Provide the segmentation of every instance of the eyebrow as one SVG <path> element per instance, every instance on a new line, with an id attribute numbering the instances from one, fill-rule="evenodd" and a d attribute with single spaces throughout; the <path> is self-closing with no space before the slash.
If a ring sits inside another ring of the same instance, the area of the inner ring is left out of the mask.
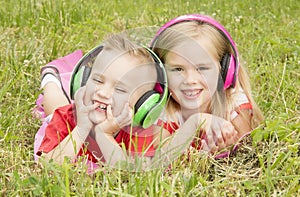
<path id="1" fill-rule="evenodd" d="M 207 67 L 212 65 L 212 63 L 210 62 L 208 63 L 206 63 L 192 64 L 193 68 L 194 67 L 206 66 Z M 181 67 L 185 65 L 180 64 L 165 64 L 166 66 L 171 67 Z M 188 66 L 190 66 L 189 64 Z"/>

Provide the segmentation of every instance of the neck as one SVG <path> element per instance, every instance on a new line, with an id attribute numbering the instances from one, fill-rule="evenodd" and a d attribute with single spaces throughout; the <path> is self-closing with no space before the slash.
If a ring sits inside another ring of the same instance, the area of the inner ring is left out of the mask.
<path id="1" fill-rule="evenodd" d="M 208 109 L 208 108 L 207 106 L 205 110 L 204 110 L 200 108 L 194 109 L 182 109 L 181 112 L 183 119 L 184 122 L 191 116 L 194 114 L 199 113 L 210 113 Z"/>

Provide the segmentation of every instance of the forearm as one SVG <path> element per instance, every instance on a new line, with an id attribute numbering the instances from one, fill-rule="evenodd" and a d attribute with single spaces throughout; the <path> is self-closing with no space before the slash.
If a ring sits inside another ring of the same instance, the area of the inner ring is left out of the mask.
<path id="1" fill-rule="evenodd" d="M 96 140 L 102 153 L 104 158 L 105 158 L 107 164 L 113 167 L 115 167 L 125 169 L 133 170 L 133 168 L 138 171 L 141 170 L 151 167 L 151 157 L 144 156 L 140 155 L 131 155 L 130 152 L 121 148 L 112 135 L 105 133 L 101 132 L 97 132 L 99 133 L 96 133 Z"/>
<path id="2" fill-rule="evenodd" d="M 200 114 L 195 114 L 193 115 L 182 125 L 180 127 L 175 133 L 171 135 L 169 140 L 165 141 L 164 143 L 164 140 L 158 149 L 157 148 L 157 153 L 154 159 L 157 159 L 156 163 L 160 164 L 158 165 L 165 164 L 169 165 L 168 164 L 188 149 L 195 136 L 200 130 L 200 128 L 206 127 L 204 126 L 207 125 L 207 121 L 211 121 L 211 116 L 208 114 L 202 113 L 198 113 Z"/>
<path id="3" fill-rule="evenodd" d="M 84 132 L 79 130 L 81 129 L 76 126 L 71 133 L 60 142 L 54 149 L 49 152 L 44 154 L 45 158 L 48 160 L 52 159 L 56 162 L 59 163 L 63 163 L 65 157 L 66 157 L 70 158 L 73 162 L 75 160 L 80 149 L 85 140 L 89 133 L 89 132 L 84 131 Z"/>
<path id="4" fill-rule="evenodd" d="M 238 116 L 231 121 L 233 125 L 238 132 L 238 138 L 242 137 L 245 134 L 251 131 L 252 130 L 251 125 L 251 119 L 252 117 L 248 110 L 240 110 Z"/>
<path id="5" fill-rule="evenodd" d="M 114 166 L 119 162 L 127 161 L 125 160 L 129 158 L 126 157 L 126 154 L 115 140 L 113 136 L 103 132 L 98 131 L 100 132 L 96 132 L 96 141 L 100 149 L 107 164 Z"/>

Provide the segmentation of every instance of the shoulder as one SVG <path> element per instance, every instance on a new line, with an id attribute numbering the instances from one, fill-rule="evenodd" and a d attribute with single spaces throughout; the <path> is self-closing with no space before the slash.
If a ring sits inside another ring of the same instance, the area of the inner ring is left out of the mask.
<path id="1" fill-rule="evenodd" d="M 57 108 L 54 112 L 52 119 L 49 124 L 59 124 L 56 126 L 63 126 L 60 124 L 67 124 L 72 128 L 74 128 L 76 125 L 76 111 L 75 106 L 74 104 L 71 104 Z"/>
<path id="2" fill-rule="evenodd" d="M 56 109 L 54 113 L 63 114 L 67 114 L 71 116 L 73 116 L 73 112 L 74 113 L 76 109 L 75 110 L 75 105 L 73 104 L 70 104 L 63 106 Z"/>
<path id="3" fill-rule="evenodd" d="M 233 105 L 234 108 L 247 103 L 250 103 L 250 101 L 242 88 L 238 87 L 240 88 L 235 88 L 231 90 L 231 93 Z"/>

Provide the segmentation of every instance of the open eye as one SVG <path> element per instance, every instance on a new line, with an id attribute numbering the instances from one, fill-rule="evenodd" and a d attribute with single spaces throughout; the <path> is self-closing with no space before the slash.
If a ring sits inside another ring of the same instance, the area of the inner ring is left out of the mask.
<path id="1" fill-rule="evenodd" d="M 179 72 L 184 71 L 184 69 L 180 67 L 174 67 L 170 69 L 172 72 Z"/>

